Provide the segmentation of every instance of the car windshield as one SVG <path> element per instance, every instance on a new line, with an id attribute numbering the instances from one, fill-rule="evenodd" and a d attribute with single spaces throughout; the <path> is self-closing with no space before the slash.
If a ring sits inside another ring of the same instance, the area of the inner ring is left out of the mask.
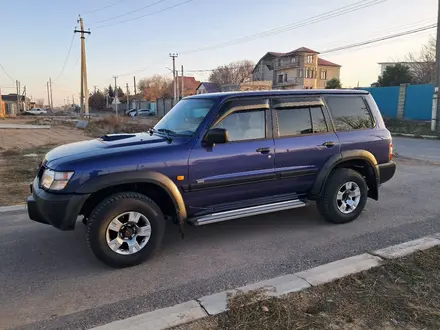
<path id="1" fill-rule="evenodd" d="M 155 126 L 154 130 L 171 134 L 189 135 L 193 135 L 199 126 L 214 104 L 213 100 L 209 99 L 188 99 L 179 101 Z"/>

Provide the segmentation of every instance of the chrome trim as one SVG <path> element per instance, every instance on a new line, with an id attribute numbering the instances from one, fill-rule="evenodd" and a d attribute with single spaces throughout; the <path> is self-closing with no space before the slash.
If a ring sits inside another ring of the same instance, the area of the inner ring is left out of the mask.
<path id="1" fill-rule="evenodd" d="M 306 203 L 300 200 L 296 199 L 297 200 L 292 200 L 268 204 L 233 210 L 210 214 L 187 220 L 190 222 L 198 226 L 203 225 L 235 219 L 245 217 L 253 216 L 280 211 L 302 207 L 306 206 Z"/>

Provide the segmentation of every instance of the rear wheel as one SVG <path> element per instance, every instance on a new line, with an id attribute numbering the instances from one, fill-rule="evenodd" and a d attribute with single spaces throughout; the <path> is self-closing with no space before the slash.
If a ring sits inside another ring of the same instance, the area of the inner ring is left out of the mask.
<path id="1" fill-rule="evenodd" d="M 360 215 L 364 208 L 366 203 L 368 192 L 368 187 L 366 182 L 360 173 L 351 169 L 341 168 L 333 171 L 327 181 L 321 196 L 317 201 L 318 210 L 327 221 L 338 224 L 345 223 L 355 220 Z"/>
<path id="2" fill-rule="evenodd" d="M 99 260 L 108 265 L 115 268 L 119 268 L 133 266 L 141 263 L 150 257 L 160 247 L 165 231 L 165 222 L 164 217 L 159 207 L 150 199 L 146 196 L 135 192 L 123 192 L 111 196 L 103 201 L 95 207 L 90 216 L 87 223 L 88 227 L 87 240 L 90 248 L 94 254 Z"/>

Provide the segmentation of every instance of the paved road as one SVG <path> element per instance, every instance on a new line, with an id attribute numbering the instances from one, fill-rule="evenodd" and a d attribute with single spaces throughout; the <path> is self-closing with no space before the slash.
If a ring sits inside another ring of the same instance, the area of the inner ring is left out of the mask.
<path id="1" fill-rule="evenodd" d="M 440 140 L 416 139 L 412 138 L 398 137 L 393 137 L 393 145 L 396 152 L 400 155 L 407 157 L 425 160 L 437 162 L 440 162 Z"/>
<path id="2" fill-rule="evenodd" d="M 325 223 L 312 205 L 306 208 L 275 214 L 221 223 L 198 228 L 187 227 L 186 239 L 182 241 L 174 228 L 170 230 L 161 253 L 149 263 L 129 269 L 115 270 L 107 268 L 96 261 L 89 252 L 84 239 L 84 227 L 79 223 L 78 230 L 71 232 L 60 232 L 50 227 L 30 222 L 23 214 L 10 215 L 1 217 L 0 238 L 0 328 L 39 329 L 83 329 L 199 297 L 203 295 L 294 272 L 369 250 L 386 246 L 440 231 L 440 214 L 438 189 L 440 182 L 440 167 L 421 166 L 405 161 L 399 168 L 397 177 L 382 187 L 380 202 L 370 200 L 361 218 L 352 223 L 339 226 Z"/>

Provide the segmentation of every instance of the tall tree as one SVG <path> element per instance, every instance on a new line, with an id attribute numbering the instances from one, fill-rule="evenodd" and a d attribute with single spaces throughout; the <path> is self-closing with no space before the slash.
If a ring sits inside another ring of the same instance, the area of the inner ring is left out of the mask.
<path id="1" fill-rule="evenodd" d="M 152 101 L 156 101 L 159 98 L 169 97 L 168 88 L 173 81 L 164 76 L 158 75 L 153 75 L 153 76 L 141 79 L 138 84 L 138 88 L 143 94 L 145 99 Z"/>
<path id="2" fill-rule="evenodd" d="M 413 77 L 413 83 L 420 84 L 431 84 L 435 83 L 435 75 L 436 71 L 435 67 L 436 57 L 436 41 L 434 37 L 431 37 L 427 44 L 423 45 L 421 49 L 418 53 L 409 53 L 406 58 L 409 63 Z"/>
<path id="3" fill-rule="evenodd" d="M 251 80 L 253 70 L 255 65 L 252 61 L 248 60 L 243 60 L 241 61 L 233 62 L 226 65 L 220 66 L 213 70 L 209 78 L 209 82 L 215 83 L 219 85 L 234 84 L 240 84 Z"/>
<path id="4" fill-rule="evenodd" d="M 413 76 L 411 75 L 410 68 L 406 65 L 401 64 L 397 62 L 395 65 L 386 67 L 385 71 L 384 71 L 383 75 L 378 77 L 378 83 L 380 87 L 391 86 L 398 86 L 405 83 L 413 83 Z"/>
<path id="5" fill-rule="evenodd" d="M 111 99 L 113 99 L 115 95 L 114 90 L 112 86 L 113 85 L 109 85 L 108 90 L 108 94 Z"/>
<path id="6" fill-rule="evenodd" d="M 89 98 L 89 107 L 96 110 L 102 110 L 105 108 L 106 104 L 105 96 L 102 92 L 98 90 L 97 92 L 90 95 Z"/>
<path id="7" fill-rule="evenodd" d="M 342 87 L 342 85 L 339 79 L 337 78 L 333 78 L 329 80 L 328 80 L 325 87 L 327 89 L 341 89 Z"/>

